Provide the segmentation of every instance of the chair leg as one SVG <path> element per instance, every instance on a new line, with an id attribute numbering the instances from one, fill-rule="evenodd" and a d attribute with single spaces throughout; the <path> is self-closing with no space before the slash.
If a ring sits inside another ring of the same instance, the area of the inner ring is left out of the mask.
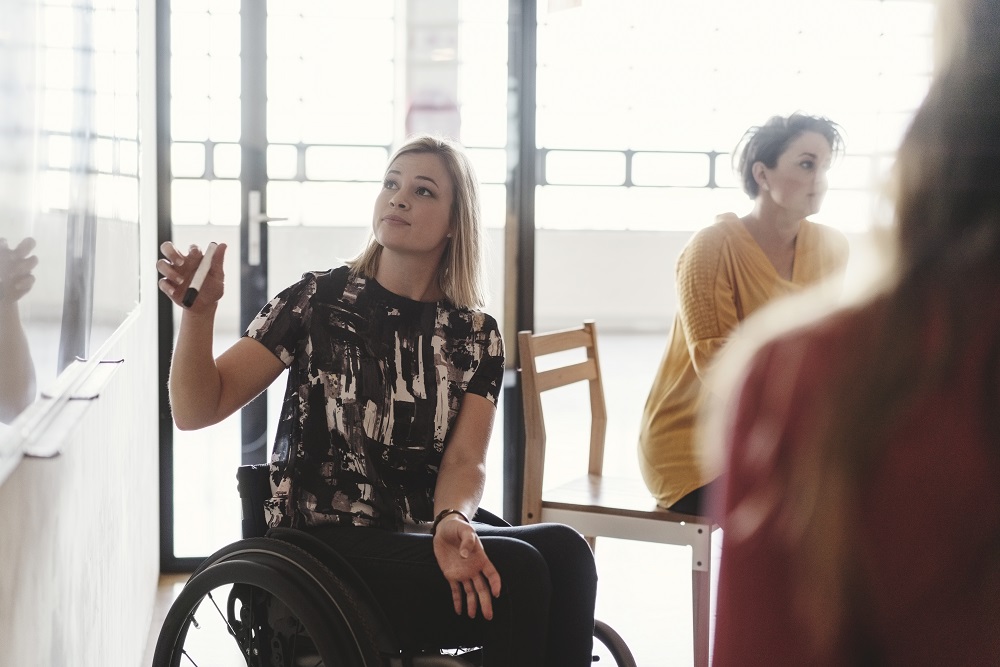
<path id="1" fill-rule="evenodd" d="M 711 589 L 711 569 L 707 570 L 692 570 L 693 625 L 693 633 L 694 663 L 695 667 L 709 667 L 709 648 Z"/>

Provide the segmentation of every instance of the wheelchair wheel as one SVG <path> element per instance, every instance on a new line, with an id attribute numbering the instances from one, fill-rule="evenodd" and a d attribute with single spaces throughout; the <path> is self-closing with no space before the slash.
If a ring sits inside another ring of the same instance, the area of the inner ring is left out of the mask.
<path id="1" fill-rule="evenodd" d="M 594 632 L 595 644 L 594 648 L 595 662 L 603 662 L 603 657 L 609 657 L 617 667 L 637 667 L 636 661 L 627 645 L 620 635 L 612 628 L 600 620 L 596 620 Z"/>
<path id="2" fill-rule="evenodd" d="M 254 538 L 230 545 L 211 557 L 193 574 L 167 614 L 154 653 L 153 667 L 199 666 L 292 667 L 308 665 L 331 667 L 374 667 L 380 664 L 378 649 L 365 619 L 354 607 L 348 591 L 317 561 L 300 549 L 276 540 Z"/>

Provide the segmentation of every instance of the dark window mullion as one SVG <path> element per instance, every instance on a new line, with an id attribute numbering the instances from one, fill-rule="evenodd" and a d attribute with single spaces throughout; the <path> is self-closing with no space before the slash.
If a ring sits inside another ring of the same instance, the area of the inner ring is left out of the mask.
<path id="1" fill-rule="evenodd" d="M 517 331 L 534 328 L 535 192 L 538 182 L 538 154 L 536 132 L 537 0 L 510 0 L 508 22 L 508 67 L 509 71 L 508 142 L 507 210 L 505 262 L 505 302 L 504 332 L 507 361 L 503 400 L 504 422 L 503 517 L 513 523 L 520 523 L 525 439 L 517 364 Z"/>
<path id="2" fill-rule="evenodd" d="M 267 6 L 266 0 L 242 0 L 241 7 L 241 195 L 240 262 L 241 266 L 240 297 L 240 328 L 245 327 L 268 300 L 267 272 L 268 264 L 267 224 L 262 222 L 260 233 L 260 263 L 250 267 L 248 260 L 248 203 L 251 190 L 259 192 L 261 212 L 266 211 L 266 138 Z M 241 410 L 242 451 L 241 460 L 243 464 L 264 463 L 267 457 L 267 399 L 265 391 Z"/>

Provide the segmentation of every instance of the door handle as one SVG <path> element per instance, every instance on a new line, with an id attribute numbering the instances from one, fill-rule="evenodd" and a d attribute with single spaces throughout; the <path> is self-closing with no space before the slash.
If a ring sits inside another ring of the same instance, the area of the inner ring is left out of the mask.
<path id="1" fill-rule="evenodd" d="M 261 225 L 271 221 L 287 220 L 287 218 L 277 217 L 270 217 L 261 211 L 261 193 L 257 190 L 250 190 L 248 198 L 248 234 L 247 263 L 252 266 L 259 266 L 261 262 Z"/>

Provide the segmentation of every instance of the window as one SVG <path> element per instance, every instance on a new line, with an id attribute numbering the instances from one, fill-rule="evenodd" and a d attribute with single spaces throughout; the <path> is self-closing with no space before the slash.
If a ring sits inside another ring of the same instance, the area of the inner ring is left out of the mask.
<path id="1" fill-rule="evenodd" d="M 584 0 L 571 10 L 549 10 L 543 0 L 539 9 L 537 142 L 543 156 L 536 202 L 537 227 L 561 229 L 694 230 L 710 224 L 719 211 L 747 211 L 749 203 L 732 174 L 730 153 L 746 129 L 774 115 L 800 111 L 829 117 L 845 129 L 847 155 L 830 170 L 830 191 L 816 219 L 846 231 L 864 231 L 873 217 L 880 188 L 910 118 L 926 92 L 932 68 L 933 4 L 926 0 L 633 0 Z M 570 151 L 581 151 L 575 160 L 566 159 Z"/>

